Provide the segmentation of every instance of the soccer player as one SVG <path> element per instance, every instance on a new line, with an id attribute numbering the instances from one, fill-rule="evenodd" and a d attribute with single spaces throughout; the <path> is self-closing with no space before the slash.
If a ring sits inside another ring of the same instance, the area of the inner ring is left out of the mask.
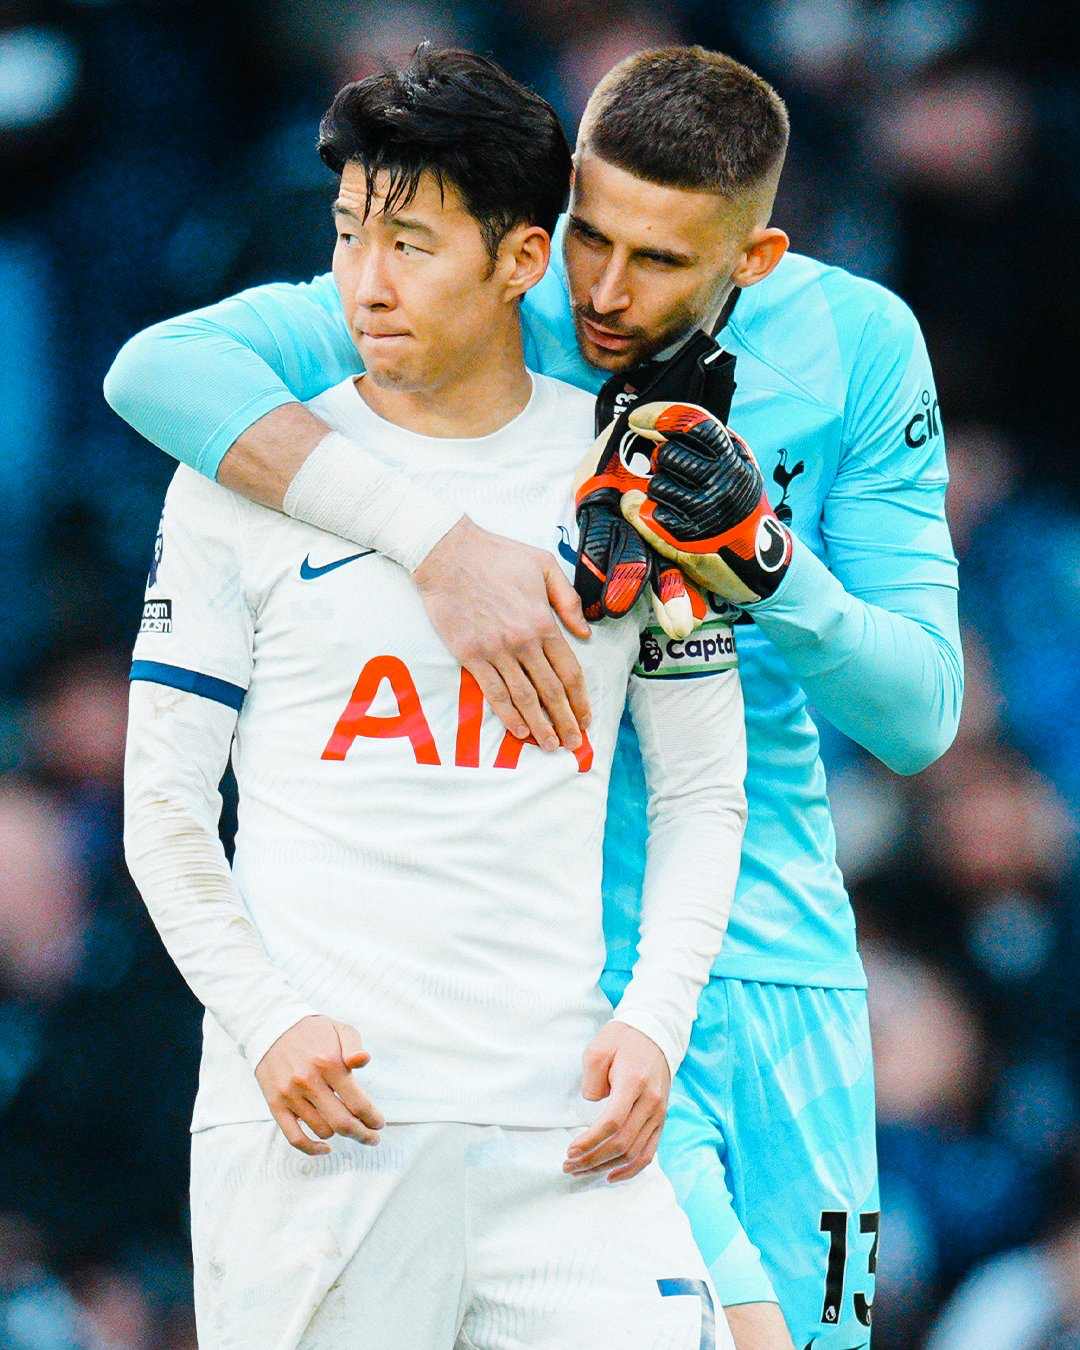
<path id="1" fill-rule="evenodd" d="M 374 1350 L 732 1346 L 686 1217 L 655 1160 L 619 1187 L 574 1160 L 618 1133 L 631 1160 L 654 1150 L 670 1081 L 686 1048 L 698 994 L 719 948 L 735 886 L 745 813 L 743 709 L 730 627 L 710 624 L 711 661 L 669 652 L 641 661 L 641 640 L 656 646 L 642 603 L 633 621 L 602 625 L 582 651 L 594 716 L 576 751 L 547 755 L 485 714 L 480 690 L 433 631 L 407 573 L 395 562 L 233 495 L 181 466 L 167 495 L 132 672 L 125 837 L 130 866 L 172 956 L 207 1009 L 192 1153 L 192 1223 L 200 1345 L 271 1349 L 359 1344 Z M 396 472 L 533 547 L 574 536 L 573 473 L 592 440 L 593 398 L 524 367 L 519 297 L 541 278 L 569 184 L 570 152 L 552 108 L 480 56 L 421 52 L 409 67 L 344 87 L 322 122 L 320 152 L 340 176 L 333 272 L 345 322 L 367 374 L 334 385 L 309 406 L 341 436 L 375 441 Z M 649 780 L 651 823 L 641 953 L 615 1015 L 603 993 L 602 839 L 610 766 L 628 693 Z M 217 837 L 218 783 L 231 748 L 239 790 L 239 833 L 231 872 Z"/>
<path id="2" fill-rule="evenodd" d="M 775 512 L 793 539 L 770 596 L 741 605 L 737 637 L 747 708 L 749 818 L 733 915 L 674 1092 L 660 1153 L 714 1276 L 740 1350 L 782 1350 L 795 1340 L 797 1350 L 854 1350 L 869 1343 L 878 1219 L 871 1054 L 854 920 L 835 860 L 833 829 L 809 703 L 897 772 L 914 773 L 944 752 L 956 730 L 962 690 L 954 560 L 944 518 L 946 472 L 940 416 L 923 339 L 911 312 L 884 288 L 788 251 L 786 235 L 768 222 L 789 132 L 784 104 L 762 79 L 724 56 L 693 47 L 643 53 L 615 67 L 592 95 L 581 126 L 570 212 L 558 231 L 563 256 L 523 303 L 527 362 L 615 401 L 648 380 L 641 366 L 666 357 L 688 330 L 705 326 L 738 361 L 730 423 L 755 450 Z M 346 447 L 297 402 L 358 367 L 330 278 L 304 286 L 267 286 L 148 330 L 124 348 L 106 383 L 111 404 L 149 438 L 219 482 L 393 556 L 409 568 L 434 624 L 512 727 L 573 745 L 585 701 L 566 641 L 554 629 L 548 597 L 572 631 L 581 623 L 552 558 L 505 543 L 391 470 L 373 437 Z M 605 885 L 609 991 L 617 997 L 635 954 L 643 852 L 643 786 L 635 734 L 626 727 L 616 753 L 607 823 Z"/>

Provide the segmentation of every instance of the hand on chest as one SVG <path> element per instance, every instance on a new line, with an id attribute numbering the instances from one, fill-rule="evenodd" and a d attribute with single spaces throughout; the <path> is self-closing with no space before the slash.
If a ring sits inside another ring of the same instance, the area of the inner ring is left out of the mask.
<path id="1" fill-rule="evenodd" d="M 255 634 L 255 669 L 249 712 L 260 716 L 302 711 L 306 739 L 319 760 L 361 762 L 385 752 L 423 766 L 511 770 L 545 757 L 531 737 L 522 741 L 508 733 L 487 706 L 475 678 L 459 666 L 432 627 L 415 586 L 402 568 L 381 556 L 324 535 L 289 548 L 294 557 L 279 556 L 274 577 L 258 609 Z M 593 732 L 574 756 L 558 752 L 582 773 L 591 769 L 595 746 L 613 744 L 638 643 L 637 627 L 627 623 L 599 625 L 587 643 L 574 642 L 588 682 L 594 714 Z M 555 549 L 569 537 L 566 526 L 552 539 Z"/>

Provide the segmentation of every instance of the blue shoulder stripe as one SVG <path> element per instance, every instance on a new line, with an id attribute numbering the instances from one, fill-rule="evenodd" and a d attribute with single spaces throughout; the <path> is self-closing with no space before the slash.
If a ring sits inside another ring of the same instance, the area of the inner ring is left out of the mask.
<path id="1" fill-rule="evenodd" d="M 129 681 L 144 680 L 198 695 L 240 711 L 247 690 L 227 681 L 184 668 L 151 661 L 137 660 L 132 663 Z"/>

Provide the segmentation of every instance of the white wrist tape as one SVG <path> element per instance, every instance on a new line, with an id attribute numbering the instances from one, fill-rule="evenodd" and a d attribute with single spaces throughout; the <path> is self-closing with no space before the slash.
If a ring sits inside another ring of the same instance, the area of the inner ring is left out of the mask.
<path id="1" fill-rule="evenodd" d="M 289 485 L 283 500 L 283 509 L 288 515 L 386 555 L 412 572 L 463 514 L 400 473 L 387 467 L 360 445 L 339 433 L 330 433 L 314 448 Z"/>

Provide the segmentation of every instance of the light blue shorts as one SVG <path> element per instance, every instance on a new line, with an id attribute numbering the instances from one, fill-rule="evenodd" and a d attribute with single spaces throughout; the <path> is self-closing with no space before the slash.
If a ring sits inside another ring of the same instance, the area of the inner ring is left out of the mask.
<path id="1" fill-rule="evenodd" d="M 723 1305 L 778 1301 L 799 1350 L 862 1350 L 869 1345 L 879 1216 L 872 1061 L 865 991 L 752 983 L 721 977 L 703 989 L 690 1046 L 673 1088 L 658 1157 L 689 1220 Z M 616 1004 L 630 976 L 611 970 L 602 978 L 606 994 Z"/>

